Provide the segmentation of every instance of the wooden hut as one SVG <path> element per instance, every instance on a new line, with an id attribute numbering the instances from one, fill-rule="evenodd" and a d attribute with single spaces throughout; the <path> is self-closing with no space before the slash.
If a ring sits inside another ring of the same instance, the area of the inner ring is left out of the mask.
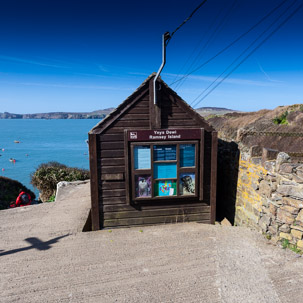
<path id="1" fill-rule="evenodd" d="M 91 183 L 91 207 L 92 230 L 116 227 L 194 221 L 214 224 L 216 208 L 217 132 L 198 114 L 159 78 L 157 82 L 157 103 L 154 105 L 153 86 L 154 73 L 144 81 L 140 87 L 110 114 L 89 132 L 89 144 Z"/>

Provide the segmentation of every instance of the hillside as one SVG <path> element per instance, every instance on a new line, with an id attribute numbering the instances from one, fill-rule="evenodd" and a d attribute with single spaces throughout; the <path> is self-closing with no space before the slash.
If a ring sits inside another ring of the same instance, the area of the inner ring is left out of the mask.
<path id="1" fill-rule="evenodd" d="M 303 133 L 303 104 L 296 104 L 289 106 L 280 106 L 272 110 L 265 110 L 265 109 L 255 112 L 247 112 L 243 113 L 239 112 L 229 113 L 222 116 L 218 116 L 209 118 L 208 121 L 219 133 L 219 137 L 228 140 L 239 140 L 247 146 L 260 145 L 285 151 L 294 152 L 303 152 L 303 140 L 302 136 L 295 135 L 298 133 Z M 278 136 L 264 135 L 264 133 L 258 135 L 259 132 L 273 132 L 286 133 L 289 135 L 283 136 Z M 237 133 L 240 128 L 243 135 L 237 137 Z M 246 133 L 249 132 L 255 132 L 254 136 Z"/>
<path id="2" fill-rule="evenodd" d="M 107 108 L 107 109 L 92 111 L 94 112 L 56 112 L 46 113 L 24 114 L 17 114 L 5 112 L 4 113 L 0 113 L 0 119 L 102 119 L 111 112 L 114 108 Z"/>
<path id="3" fill-rule="evenodd" d="M 223 115 L 228 113 L 239 112 L 231 109 L 216 107 L 200 107 L 202 108 L 197 108 L 196 110 L 201 116 L 206 117 L 216 115 Z"/>

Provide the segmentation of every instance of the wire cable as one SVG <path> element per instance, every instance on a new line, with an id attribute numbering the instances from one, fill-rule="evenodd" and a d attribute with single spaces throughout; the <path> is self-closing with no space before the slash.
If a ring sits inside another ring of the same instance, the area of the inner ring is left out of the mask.
<path id="1" fill-rule="evenodd" d="M 204 44 L 202 48 L 197 55 L 193 61 L 187 69 L 186 73 L 188 73 L 193 66 L 201 56 L 202 52 L 207 50 L 209 47 L 209 46 L 213 41 L 218 34 L 222 31 L 223 27 L 223 26 L 226 21 L 230 16 L 231 13 L 234 9 L 235 8 L 238 1 L 239 0 L 234 0 L 232 4 L 225 14 L 222 19 L 216 27 L 214 31 L 210 36 L 206 42 Z M 185 81 L 180 81 L 178 85 L 175 88 L 175 90 L 178 90 L 183 85 Z"/>
<path id="2" fill-rule="evenodd" d="M 208 1 L 206 0 L 203 1 L 199 4 L 189 16 L 189 17 L 182 22 L 170 35 L 170 40 L 174 34 L 187 22 L 189 21 L 196 12 L 201 7 Z"/>
<path id="3" fill-rule="evenodd" d="M 211 57 L 203 63 L 193 70 L 187 74 L 183 76 L 179 79 L 169 84 L 169 86 L 171 86 L 176 83 L 181 81 L 189 76 L 206 65 L 217 57 L 223 53 L 227 50 L 244 37 L 259 25 L 268 18 L 286 2 L 288 0 L 283 0 L 280 4 L 273 9 L 267 14 L 262 18 L 255 24 L 245 32 L 242 34 L 232 42 L 225 47 L 213 56 Z"/>
<path id="4" fill-rule="evenodd" d="M 202 102 L 211 92 L 215 89 L 228 77 L 242 64 L 257 50 L 269 39 L 284 25 L 302 8 L 303 4 L 302 4 L 294 10 L 286 19 L 282 22 L 264 39 L 245 57 L 223 78 L 205 95 L 193 106 L 196 106 Z"/>
<path id="5" fill-rule="evenodd" d="M 242 56 L 262 37 L 266 32 L 270 30 L 270 28 L 274 26 L 280 19 L 280 18 L 284 16 L 291 7 L 295 5 L 295 3 L 299 0 L 294 0 L 275 20 L 256 38 L 253 42 L 249 44 L 249 46 L 244 49 L 239 56 L 237 56 L 229 66 L 209 85 L 192 101 L 190 105 L 191 105 L 205 93 L 212 85 L 216 83 L 218 79 L 220 79 L 222 75 L 230 69 L 240 58 Z"/>

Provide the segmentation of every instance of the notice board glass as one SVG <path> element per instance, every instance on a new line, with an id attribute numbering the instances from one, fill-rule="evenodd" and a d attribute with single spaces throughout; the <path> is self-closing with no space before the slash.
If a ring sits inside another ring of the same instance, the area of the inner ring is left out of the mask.
<path id="1" fill-rule="evenodd" d="M 134 168 L 137 169 L 150 169 L 151 167 L 151 157 L 150 146 L 135 146 L 134 149 Z"/>
<path id="2" fill-rule="evenodd" d="M 195 145 L 193 144 L 180 144 L 180 167 L 191 167 L 195 166 Z"/>

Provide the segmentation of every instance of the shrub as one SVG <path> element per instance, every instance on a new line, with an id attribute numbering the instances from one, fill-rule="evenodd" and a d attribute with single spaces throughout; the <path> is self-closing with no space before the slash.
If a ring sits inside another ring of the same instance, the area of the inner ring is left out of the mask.
<path id="1" fill-rule="evenodd" d="M 57 183 L 64 181 L 70 182 L 80 180 L 86 180 L 90 178 L 88 170 L 73 167 L 69 167 L 65 165 L 61 164 L 57 162 L 47 162 L 49 163 L 44 163 L 40 165 L 37 169 L 31 176 L 31 184 L 35 187 L 40 191 L 40 198 L 43 202 L 46 201 L 50 201 L 52 196 L 56 194 Z"/>
<path id="2" fill-rule="evenodd" d="M 288 124 L 287 117 L 289 113 L 287 112 L 289 111 L 285 111 L 284 113 L 279 116 L 275 117 L 273 120 L 274 123 L 278 125 L 279 124 L 286 125 Z"/>
<path id="3" fill-rule="evenodd" d="M 3 209 L 7 209 L 9 206 L 11 202 L 15 202 L 20 190 L 24 190 L 25 192 L 29 193 L 33 201 L 36 197 L 34 193 L 19 182 L 5 177 L 0 176 L 0 210 Z"/>

